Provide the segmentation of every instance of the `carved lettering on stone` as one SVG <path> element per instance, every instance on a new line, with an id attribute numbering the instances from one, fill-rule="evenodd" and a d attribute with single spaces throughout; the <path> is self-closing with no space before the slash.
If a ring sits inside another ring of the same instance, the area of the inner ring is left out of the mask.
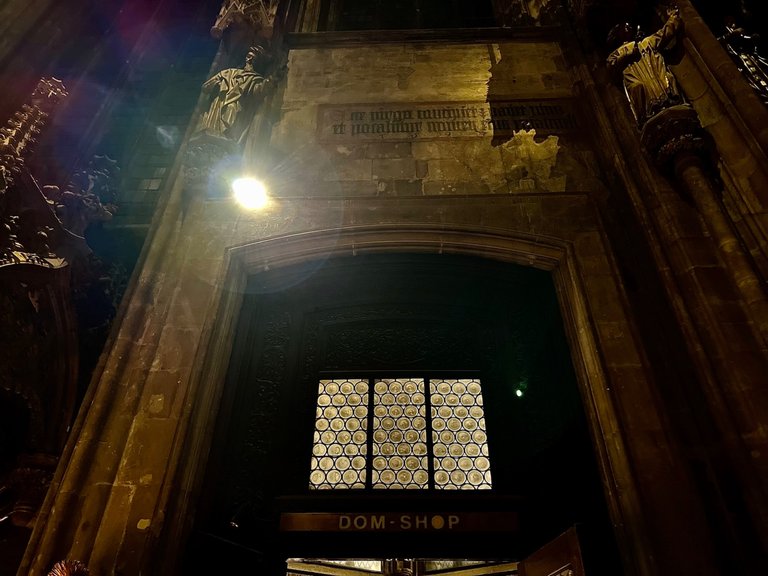
<path id="1" fill-rule="evenodd" d="M 571 102 L 565 99 L 532 100 L 481 102 L 390 103 L 380 105 L 372 104 L 324 105 L 319 107 L 318 130 L 318 140 L 326 142 L 346 141 L 351 142 L 433 140 L 447 138 L 473 138 L 513 136 L 518 130 L 534 128 L 541 135 L 576 131 L 577 125 Z"/>

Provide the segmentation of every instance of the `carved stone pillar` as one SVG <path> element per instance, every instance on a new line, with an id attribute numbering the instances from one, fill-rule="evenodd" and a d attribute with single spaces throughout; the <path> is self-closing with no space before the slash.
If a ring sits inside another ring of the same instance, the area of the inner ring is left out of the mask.
<path id="1" fill-rule="evenodd" d="M 752 315 L 759 332 L 768 343 L 768 301 L 766 297 L 765 286 L 747 252 L 741 244 L 726 213 L 716 186 L 713 181 L 714 166 L 710 165 L 711 152 L 707 144 L 706 135 L 700 125 L 695 111 L 687 105 L 669 107 L 647 121 L 641 135 L 641 141 L 661 169 L 672 176 L 695 205 L 719 249 L 720 254 L 728 268 Z"/>
<path id="2" fill-rule="evenodd" d="M 723 447 L 709 447 L 715 460 L 714 451 L 722 449 L 728 460 L 725 482 L 738 482 L 738 494 L 721 494 L 727 510 L 732 558 L 754 570 L 759 564 L 757 548 L 750 543 L 768 536 L 764 529 L 768 515 L 768 459 L 766 455 L 766 438 L 760 419 L 768 410 L 768 393 L 762 383 L 768 370 L 765 348 L 766 324 L 768 313 L 764 286 L 735 232 L 721 200 L 720 191 L 713 177 L 712 153 L 695 111 L 687 105 L 669 107 L 648 120 L 641 134 L 641 142 L 660 168 L 676 185 L 683 202 L 657 214 L 657 223 L 668 250 L 681 256 L 685 266 L 675 265 L 675 273 L 697 340 L 691 345 L 697 348 L 702 372 L 702 392 L 712 414 L 713 424 L 722 438 Z M 694 208 L 716 248 L 720 264 L 703 251 L 708 249 L 697 238 L 687 238 L 685 226 L 678 220 L 691 213 L 686 204 Z M 745 508 L 741 513 L 730 509 L 735 506 Z"/>

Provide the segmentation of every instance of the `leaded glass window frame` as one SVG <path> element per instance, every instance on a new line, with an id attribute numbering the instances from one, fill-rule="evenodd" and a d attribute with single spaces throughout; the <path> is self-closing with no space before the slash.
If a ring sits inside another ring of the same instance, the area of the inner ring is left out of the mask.
<path id="1" fill-rule="evenodd" d="M 335 490 L 375 491 L 396 489 L 417 490 L 489 490 L 493 488 L 481 379 L 478 373 L 414 373 L 407 374 L 324 374 L 319 376 L 308 487 L 310 491 Z"/>

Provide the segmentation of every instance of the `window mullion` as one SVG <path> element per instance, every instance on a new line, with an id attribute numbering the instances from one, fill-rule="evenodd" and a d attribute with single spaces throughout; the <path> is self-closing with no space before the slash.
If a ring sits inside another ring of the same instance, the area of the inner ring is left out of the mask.
<path id="1" fill-rule="evenodd" d="M 433 438 L 432 429 L 431 399 L 430 382 L 430 378 L 424 378 L 424 399 L 425 410 L 426 432 L 427 458 L 428 483 L 428 487 L 431 491 L 435 488 L 434 477 Z"/>
<path id="2" fill-rule="evenodd" d="M 375 406 L 374 397 L 374 385 L 375 379 L 369 377 L 368 382 L 368 413 L 367 426 L 368 428 L 366 437 L 367 439 L 366 477 L 366 490 L 372 489 L 373 483 L 373 465 L 374 455 L 373 450 L 374 420 L 374 410 Z"/>

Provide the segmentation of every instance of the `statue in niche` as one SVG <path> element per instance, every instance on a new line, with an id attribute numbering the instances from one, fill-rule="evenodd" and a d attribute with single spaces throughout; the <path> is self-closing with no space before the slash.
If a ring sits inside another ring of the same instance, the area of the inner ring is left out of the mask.
<path id="1" fill-rule="evenodd" d="M 219 72 L 203 84 L 203 92 L 211 95 L 207 111 L 201 117 L 197 130 L 235 142 L 239 144 L 243 142 L 261 95 L 270 80 L 255 71 L 255 67 L 262 68 L 267 64 L 266 50 L 261 46 L 251 46 L 247 54 L 243 68 L 229 68 Z"/>
<path id="2" fill-rule="evenodd" d="M 622 82 L 633 113 L 640 128 L 651 118 L 666 108 L 682 104 L 684 100 L 674 77 L 667 67 L 663 53 L 672 47 L 682 24 L 677 8 L 668 10 L 666 24 L 654 34 L 644 37 L 639 27 L 635 31 L 629 23 L 620 24 L 610 31 L 608 41 L 611 47 L 617 46 L 608 56 L 607 63 L 609 70 L 622 75 Z"/>
<path id="3" fill-rule="evenodd" d="M 733 17 L 728 17 L 726 21 L 725 32 L 719 39 L 722 44 L 748 82 L 762 100 L 764 104 L 768 105 L 768 61 L 758 53 L 759 34 L 747 34 L 745 30 L 737 25 Z"/>

